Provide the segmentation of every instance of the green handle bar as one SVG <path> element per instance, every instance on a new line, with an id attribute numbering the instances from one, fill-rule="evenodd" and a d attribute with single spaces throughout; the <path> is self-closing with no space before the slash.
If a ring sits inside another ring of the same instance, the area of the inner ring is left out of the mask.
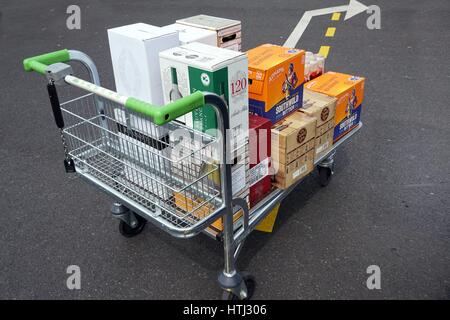
<path id="1" fill-rule="evenodd" d="M 137 99 L 132 97 L 128 97 L 123 105 L 129 109 L 152 118 L 154 123 L 158 125 L 163 125 L 198 108 L 202 107 L 205 103 L 203 94 L 200 90 L 164 106 L 157 106 Z M 59 62 L 66 62 L 70 61 L 69 51 L 65 49 L 63 50 L 57 51 L 25 59 L 23 61 L 24 70 L 28 72 L 35 71 L 41 74 L 45 74 L 45 71 L 48 65 Z M 73 84 L 95 93 L 104 92 L 110 92 L 107 94 L 115 94 L 115 93 L 97 86 L 81 79 L 73 77 L 71 84 Z"/>
<path id="2" fill-rule="evenodd" d="M 69 51 L 66 49 L 56 51 L 28 58 L 23 60 L 24 70 L 28 72 L 35 71 L 41 74 L 44 74 L 46 69 L 48 65 L 59 62 L 68 62 L 70 59 Z"/>
<path id="3" fill-rule="evenodd" d="M 205 104 L 203 92 L 197 91 L 187 96 L 163 106 L 156 106 L 151 104 L 131 97 L 126 100 L 125 105 L 128 109 L 141 113 L 152 118 L 154 123 L 158 125 L 163 125 L 198 108 L 202 107 Z"/>

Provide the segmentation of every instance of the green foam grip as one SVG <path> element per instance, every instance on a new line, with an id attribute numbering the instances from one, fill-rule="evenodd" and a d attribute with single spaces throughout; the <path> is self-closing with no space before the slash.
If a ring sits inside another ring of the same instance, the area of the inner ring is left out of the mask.
<path id="1" fill-rule="evenodd" d="M 162 125 L 167 123 L 196 109 L 204 105 L 204 96 L 202 92 L 198 91 L 190 95 L 168 104 L 164 106 L 156 106 L 140 100 L 131 97 L 126 100 L 125 105 L 130 110 L 141 113 L 152 118 L 154 123 L 158 125 Z"/>
<path id="2" fill-rule="evenodd" d="M 44 75 L 46 69 L 48 65 L 59 62 L 68 62 L 70 59 L 69 51 L 66 49 L 62 50 L 56 51 L 36 56 L 28 58 L 23 60 L 23 64 L 24 70 L 28 72 L 33 71 L 37 72 Z"/>

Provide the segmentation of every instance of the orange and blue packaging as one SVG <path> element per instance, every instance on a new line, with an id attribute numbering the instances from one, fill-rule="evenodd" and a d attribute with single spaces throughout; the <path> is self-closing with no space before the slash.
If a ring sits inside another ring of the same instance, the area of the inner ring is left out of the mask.
<path id="1" fill-rule="evenodd" d="M 249 112 L 255 114 L 270 120 L 274 124 L 302 106 L 303 94 L 305 51 L 269 44 L 265 44 L 248 51 L 247 53 L 249 65 Z"/>
<path id="2" fill-rule="evenodd" d="M 341 73 L 332 72 L 328 72 L 315 79 L 306 83 L 305 88 L 337 98 L 335 113 L 335 122 L 333 138 L 334 143 L 357 126 L 360 122 L 362 104 L 364 97 L 364 88 L 365 78 Z"/>

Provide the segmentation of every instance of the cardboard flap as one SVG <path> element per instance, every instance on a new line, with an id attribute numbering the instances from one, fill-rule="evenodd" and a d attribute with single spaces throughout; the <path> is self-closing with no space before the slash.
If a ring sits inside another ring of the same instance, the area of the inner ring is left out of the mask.
<path id="1" fill-rule="evenodd" d="M 248 77 L 248 89 L 250 93 L 259 94 L 259 95 L 263 93 L 264 80 L 265 76 L 265 72 L 263 72 L 259 70 L 253 70 L 249 68 Z"/>

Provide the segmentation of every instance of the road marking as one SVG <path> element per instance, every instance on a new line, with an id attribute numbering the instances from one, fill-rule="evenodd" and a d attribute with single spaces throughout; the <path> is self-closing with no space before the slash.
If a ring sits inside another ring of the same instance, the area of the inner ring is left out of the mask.
<path id="1" fill-rule="evenodd" d="M 309 11 L 306 11 L 288 38 L 285 42 L 283 46 L 292 48 L 296 47 L 296 45 L 306 29 L 312 18 L 312 17 L 322 15 L 331 14 L 335 12 L 343 12 L 347 10 L 348 6 L 344 5 L 345 6 L 340 6 L 328 8 Z"/>
<path id="2" fill-rule="evenodd" d="M 335 27 L 328 27 L 326 32 L 325 35 L 327 37 L 334 37 L 336 29 Z"/>
<path id="3" fill-rule="evenodd" d="M 323 56 L 323 57 L 327 58 L 328 54 L 329 54 L 330 46 L 321 46 L 319 51 L 318 54 Z"/>
<path id="4" fill-rule="evenodd" d="M 312 17 L 316 16 L 332 14 L 338 12 L 346 12 L 345 20 L 346 20 L 359 13 L 366 10 L 367 7 L 355 0 L 350 0 L 349 5 L 338 6 L 321 9 L 313 10 L 304 12 L 304 13 L 300 20 L 283 45 L 283 46 L 292 48 L 296 47 L 296 46 L 302 35 L 306 29 L 312 18 Z"/>
<path id="5" fill-rule="evenodd" d="M 342 14 L 338 12 L 334 12 L 332 15 L 331 20 L 334 21 L 339 21 L 341 15 Z"/>

